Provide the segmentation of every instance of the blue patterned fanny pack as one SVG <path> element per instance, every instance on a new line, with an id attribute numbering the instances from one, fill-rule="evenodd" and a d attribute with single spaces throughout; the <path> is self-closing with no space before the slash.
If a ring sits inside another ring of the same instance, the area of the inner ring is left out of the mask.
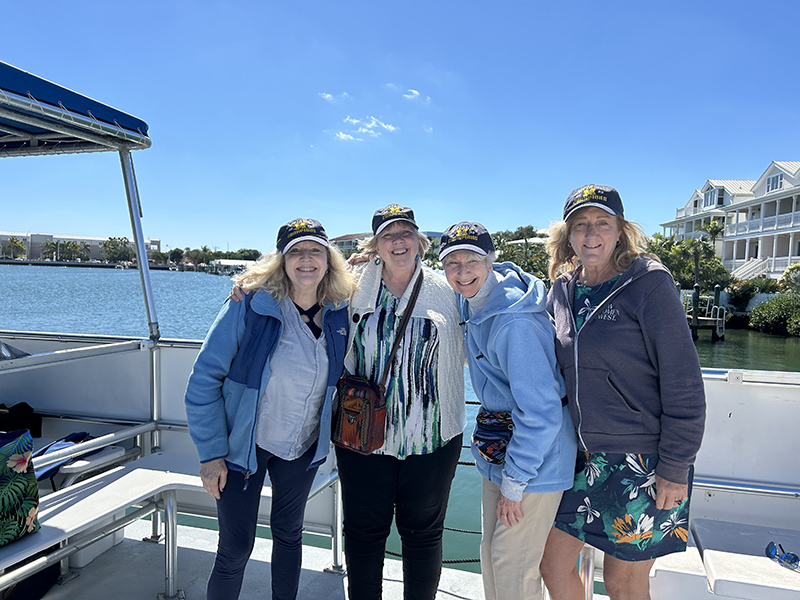
<path id="1" fill-rule="evenodd" d="M 514 426 L 510 411 L 494 412 L 481 408 L 476 418 L 476 426 L 472 438 L 472 443 L 483 459 L 492 464 L 502 464 L 505 460 L 506 448 L 512 436 Z"/>

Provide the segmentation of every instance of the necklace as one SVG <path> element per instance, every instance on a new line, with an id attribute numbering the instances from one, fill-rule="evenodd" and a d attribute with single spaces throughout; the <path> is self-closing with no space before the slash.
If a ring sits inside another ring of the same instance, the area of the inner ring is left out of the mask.
<path id="1" fill-rule="evenodd" d="M 316 303 L 307 309 L 302 309 L 298 304 L 293 302 L 301 317 L 315 337 L 315 338 L 319 338 L 322 333 L 321 329 L 314 320 L 321 307 L 318 303 Z"/>
<path id="2" fill-rule="evenodd" d="M 589 278 L 585 267 L 582 267 L 578 279 L 580 283 L 588 287 L 593 287 L 606 282 L 618 275 L 614 266 L 610 265 L 603 271 L 601 275 L 594 280 L 594 283 L 589 283 Z"/>

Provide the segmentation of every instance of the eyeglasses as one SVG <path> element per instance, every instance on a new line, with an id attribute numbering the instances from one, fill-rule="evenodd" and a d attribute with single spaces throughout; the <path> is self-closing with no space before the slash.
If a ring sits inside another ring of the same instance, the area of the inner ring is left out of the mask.
<path id="1" fill-rule="evenodd" d="M 766 556 L 776 561 L 784 567 L 794 570 L 799 570 L 800 558 L 796 553 L 785 552 L 782 546 L 771 541 L 770 541 L 765 550 Z"/>
<path id="2" fill-rule="evenodd" d="M 383 241 L 393 242 L 401 239 L 403 240 L 411 238 L 415 233 L 415 231 L 410 229 L 406 229 L 392 233 L 384 233 L 380 235 L 380 239 Z"/>

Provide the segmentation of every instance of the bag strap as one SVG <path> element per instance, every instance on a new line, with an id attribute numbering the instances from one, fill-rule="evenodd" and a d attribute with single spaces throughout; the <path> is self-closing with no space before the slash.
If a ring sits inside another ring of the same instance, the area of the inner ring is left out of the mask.
<path id="1" fill-rule="evenodd" d="M 404 330 L 409 320 L 419 294 L 423 279 L 423 271 L 420 267 L 420 272 L 407 305 L 402 316 L 398 330 L 395 336 L 394 343 L 388 356 L 383 375 L 379 385 L 382 394 L 385 395 L 385 387 L 390 370 L 390 365 L 403 337 Z"/>

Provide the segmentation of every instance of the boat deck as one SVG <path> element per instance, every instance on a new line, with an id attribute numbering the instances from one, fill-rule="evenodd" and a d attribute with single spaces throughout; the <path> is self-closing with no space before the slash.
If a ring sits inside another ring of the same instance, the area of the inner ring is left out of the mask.
<path id="1" fill-rule="evenodd" d="M 69 600 L 95 598 L 113 598 L 117 600 L 132 600 L 155 599 L 164 592 L 164 545 L 140 541 L 150 535 L 150 521 L 139 521 L 125 529 L 125 537 L 122 542 L 98 557 L 82 568 L 72 570 L 80 576 L 61 585 L 56 585 L 44 596 L 44 600 Z M 213 564 L 217 535 L 216 531 L 178 525 L 178 557 L 177 584 L 188 600 L 204 599 L 207 579 Z M 298 600 L 346 600 L 346 576 L 324 571 L 331 561 L 331 550 L 304 545 L 303 565 Z M 265 590 L 269 590 L 271 540 L 257 537 L 255 548 L 248 565 L 240 598 L 244 600 L 269 597 Z M 484 600 L 480 574 L 445 568 L 442 574 L 437 600 Z M 387 558 L 384 569 L 384 599 L 389 600 L 402 599 L 402 569 L 400 561 Z"/>

